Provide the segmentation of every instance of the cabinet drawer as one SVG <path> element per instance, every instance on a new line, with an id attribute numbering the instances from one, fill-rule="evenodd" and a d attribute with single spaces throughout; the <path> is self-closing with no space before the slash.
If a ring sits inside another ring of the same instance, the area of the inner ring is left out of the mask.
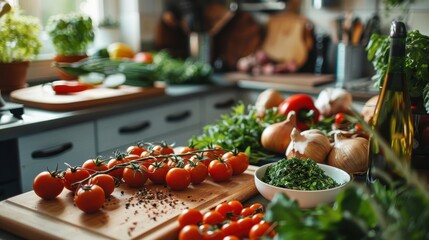
<path id="1" fill-rule="evenodd" d="M 35 176 L 39 173 L 49 168 L 49 170 L 55 170 L 58 164 L 58 169 L 66 169 L 65 162 L 73 166 L 80 165 L 86 160 L 96 156 L 95 147 L 95 142 L 94 125 L 91 121 L 87 123 L 80 124 L 69 127 L 57 129 L 23 137 L 18 139 L 20 166 L 21 184 L 23 192 L 32 190 L 32 183 Z"/>
<path id="2" fill-rule="evenodd" d="M 240 101 L 240 97 L 238 92 L 233 91 L 217 94 L 209 95 L 204 98 L 203 113 L 204 118 L 203 120 L 203 124 L 210 124 L 215 122 L 219 119 L 221 115 L 231 112 L 231 108 L 235 105 Z"/>
<path id="3" fill-rule="evenodd" d="M 125 114 L 104 119 L 98 120 L 96 126 L 97 131 L 98 151 L 102 152 L 122 146 L 135 143 L 139 141 L 147 141 L 157 136 L 161 135 L 180 129 L 200 124 L 200 102 L 197 98 L 193 100 L 188 100 L 166 105 Z"/>

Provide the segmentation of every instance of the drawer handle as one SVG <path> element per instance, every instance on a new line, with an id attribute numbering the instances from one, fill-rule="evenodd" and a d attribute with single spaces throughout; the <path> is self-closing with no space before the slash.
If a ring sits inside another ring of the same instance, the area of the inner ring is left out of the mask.
<path id="1" fill-rule="evenodd" d="M 149 121 L 144 121 L 144 122 L 130 126 L 126 126 L 122 127 L 119 128 L 119 133 L 122 134 L 127 134 L 139 132 L 144 130 L 150 127 L 150 125 L 151 125 Z"/>
<path id="2" fill-rule="evenodd" d="M 166 121 L 169 122 L 176 122 L 184 120 L 189 117 L 191 116 L 191 111 L 187 110 L 186 111 L 179 113 L 166 116 Z"/>
<path id="3" fill-rule="evenodd" d="M 223 102 L 218 102 L 214 104 L 214 108 L 219 109 L 223 109 L 232 107 L 236 102 L 235 99 L 230 99 L 228 100 L 227 100 Z"/>
<path id="4" fill-rule="evenodd" d="M 61 145 L 45 149 L 39 150 L 32 152 L 31 156 L 35 159 L 40 158 L 45 158 L 54 156 L 59 155 L 71 149 L 72 149 L 73 145 L 72 143 L 66 143 Z"/>

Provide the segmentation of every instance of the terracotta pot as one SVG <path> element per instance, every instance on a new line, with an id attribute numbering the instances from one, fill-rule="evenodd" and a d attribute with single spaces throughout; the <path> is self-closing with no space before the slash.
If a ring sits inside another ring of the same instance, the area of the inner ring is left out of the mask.
<path id="1" fill-rule="evenodd" d="M 29 61 L 23 62 L 0 63 L 0 88 L 1 92 L 7 94 L 17 89 L 24 88 L 28 86 L 27 81 L 27 72 L 29 65 Z"/>
<path id="2" fill-rule="evenodd" d="M 88 57 L 85 53 L 84 55 L 69 56 L 61 55 L 57 55 L 54 57 L 54 61 L 60 63 L 70 63 L 77 62 Z M 79 77 L 77 76 L 71 75 L 58 68 L 56 68 L 57 73 L 58 71 L 59 77 L 60 79 L 65 80 L 75 80 Z"/>

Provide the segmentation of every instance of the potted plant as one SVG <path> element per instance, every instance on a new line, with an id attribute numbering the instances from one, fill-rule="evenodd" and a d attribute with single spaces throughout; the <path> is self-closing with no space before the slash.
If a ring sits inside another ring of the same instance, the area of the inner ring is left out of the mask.
<path id="1" fill-rule="evenodd" d="M 26 77 L 29 64 L 29 62 L 37 56 L 42 46 L 39 36 L 41 25 L 39 19 L 31 16 L 24 15 L 20 9 L 13 9 L 1 17 L 0 18 L 0 88 L 3 93 L 9 93 L 14 90 L 28 86 L 27 85 Z"/>
<path id="2" fill-rule="evenodd" d="M 67 14 L 60 14 L 49 17 L 46 29 L 50 37 L 55 48 L 56 54 L 54 61 L 59 62 L 76 62 L 87 57 L 87 52 L 89 45 L 94 41 L 94 34 L 92 20 L 89 16 L 85 16 L 79 13 L 71 13 Z M 60 75 L 61 79 L 69 80 L 77 78 L 73 76 L 60 71 Z"/>

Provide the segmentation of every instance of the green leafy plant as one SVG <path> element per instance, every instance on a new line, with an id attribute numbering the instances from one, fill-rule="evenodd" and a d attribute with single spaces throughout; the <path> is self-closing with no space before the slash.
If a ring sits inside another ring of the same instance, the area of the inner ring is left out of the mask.
<path id="1" fill-rule="evenodd" d="M 62 14 L 51 16 L 48 20 L 47 24 L 46 29 L 52 41 L 57 54 L 68 56 L 80 55 L 85 54 L 90 43 L 92 43 L 94 39 L 94 34 L 92 22 L 91 18 L 78 13 L 71 13 L 67 14 Z"/>
<path id="2" fill-rule="evenodd" d="M 426 111 L 429 112 L 429 36 L 423 35 L 418 30 L 414 30 L 407 33 L 406 46 L 406 59 L 405 68 L 407 84 L 410 96 L 414 98 L 423 98 L 424 100 Z M 390 38 L 386 35 L 373 34 L 366 49 L 368 53 L 368 60 L 372 61 L 376 74 L 372 77 L 375 87 L 380 87 L 383 83 L 384 77 L 387 71 L 390 46 Z"/>
<path id="3" fill-rule="evenodd" d="M 16 62 L 29 61 L 36 57 L 41 49 L 42 45 L 39 39 L 39 35 L 41 27 L 40 22 L 37 18 L 30 16 L 23 15 L 22 11 L 18 9 L 12 9 L 11 11 L 0 18 L 0 62 L 7 63 Z"/>

